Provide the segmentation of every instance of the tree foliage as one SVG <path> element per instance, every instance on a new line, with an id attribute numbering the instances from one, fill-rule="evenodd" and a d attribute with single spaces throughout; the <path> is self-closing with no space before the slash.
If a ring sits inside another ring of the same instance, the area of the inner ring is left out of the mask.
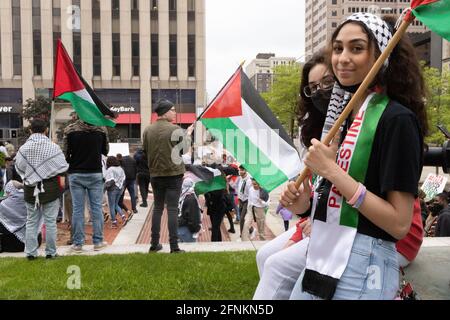
<path id="1" fill-rule="evenodd" d="M 299 96 L 298 97 L 301 73 L 301 68 L 299 64 L 295 63 L 296 64 L 278 66 L 274 68 L 274 78 L 272 87 L 270 91 L 262 94 L 262 96 L 288 133 L 293 137 L 298 130 L 297 119 L 297 108 Z"/>
<path id="2" fill-rule="evenodd" d="M 449 129 L 450 129 L 450 72 L 448 68 L 441 73 L 438 69 L 430 67 L 424 67 L 423 71 L 428 91 L 426 103 L 427 110 L 430 129 L 430 133 L 426 140 L 427 143 L 440 145 L 446 140 L 445 136 L 437 129 L 437 125 L 443 125 Z"/>
<path id="3" fill-rule="evenodd" d="M 48 124 L 51 116 L 51 110 L 52 100 L 43 96 L 37 96 L 36 99 L 28 99 L 23 107 L 21 117 L 29 123 L 32 119 L 39 118 L 46 120 Z M 18 133 L 18 142 L 21 146 L 28 138 L 30 134 L 30 125 L 21 129 Z"/>

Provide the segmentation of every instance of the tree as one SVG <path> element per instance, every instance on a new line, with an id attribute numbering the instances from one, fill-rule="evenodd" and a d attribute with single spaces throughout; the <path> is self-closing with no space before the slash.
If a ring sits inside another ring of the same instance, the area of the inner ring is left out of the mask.
<path id="1" fill-rule="evenodd" d="M 51 116 L 51 106 L 52 100 L 43 96 L 37 96 L 35 100 L 31 99 L 28 99 L 22 110 L 21 117 L 29 123 L 32 119 L 39 118 L 46 120 L 49 124 L 49 120 Z M 30 135 L 30 125 L 21 129 L 18 133 L 18 142 L 20 146 L 27 140 Z"/>
<path id="2" fill-rule="evenodd" d="M 299 64 L 295 63 L 296 64 L 278 66 L 274 68 L 273 83 L 272 87 L 270 91 L 262 94 L 263 99 L 265 100 L 273 112 L 289 134 L 293 138 L 298 129 L 297 120 L 297 113 L 298 97 L 300 82 L 300 76 L 301 68 Z"/>
<path id="3" fill-rule="evenodd" d="M 443 125 L 449 129 L 450 129 L 450 72 L 448 69 L 444 69 L 442 73 L 437 69 L 430 67 L 424 67 L 423 72 L 428 92 L 426 103 L 426 105 L 430 130 L 429 135 L 426 139 L 426 143 L 441 145 L 446 139 L 442 133 L 437 129 L 437 125 Z"/>

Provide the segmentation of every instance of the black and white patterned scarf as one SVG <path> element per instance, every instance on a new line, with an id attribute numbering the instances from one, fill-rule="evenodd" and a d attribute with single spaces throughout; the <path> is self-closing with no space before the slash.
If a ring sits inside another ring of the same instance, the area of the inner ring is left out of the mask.
<path id="1" fill-rule="evenodd" d="M 20 147 L 16 156 L 16 163 L 15 161 L 16 170 L 23 180 L 24 185 L 29 186 L 36 186 L 34 194 L 36 198 L 36 204 L 39 205 L 39 201 L 38 194 L 45 192 L 41 182 L 48 179 L 56 176 L 67 171 L 69 166 L 61 149 L 58 145 L 52 142 L 49 138 L 42 134 L 32 134 L 24 145 Z"/>

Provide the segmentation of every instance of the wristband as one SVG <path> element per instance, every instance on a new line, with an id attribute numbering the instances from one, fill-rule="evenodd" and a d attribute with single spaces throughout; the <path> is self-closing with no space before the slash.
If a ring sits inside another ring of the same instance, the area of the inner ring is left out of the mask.
<path id="1" fill-rule="evenodd" d="M 349 206 L 354 206 L 358 199 L 361 193 L 364 186 L 360 183 L 358 184 L 358 188 L 355 193 L 351 199 L 347 201 L 347 204 L 351 205 Z"/>
<path id="2" fill-rule="evenodd" d="M 358 209 L 359 209 L 363 202 L 367 193 L 367 190 L 365 186 L 364 185 L 361 193 L 358 198 L 358 199 L 354 205 L 353 204 L 353 208 Z"/>

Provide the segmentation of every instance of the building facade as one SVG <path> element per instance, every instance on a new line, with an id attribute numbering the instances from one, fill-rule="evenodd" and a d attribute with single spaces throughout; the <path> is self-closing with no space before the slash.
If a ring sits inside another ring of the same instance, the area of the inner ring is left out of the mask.
<path id="1" fill-rule="evenodd" d="M 178 115 L 177 123 L 185 127 L 195 121 L 197 110 L 205 106 L 205 0 L 1 0 L 0 5 L 0 127 L 8 131 L 14 130 L 18 124 L 16 119 L 24 102 L 29 98 L 33 99 L 40 95 L 51 97 L 52 92 L 56 40 L 61 38 L 77 69 L 92 87 L 100 98 L 119 114 L 117 127 L 122 137 L 139 140 L 146 126 L 156 118 L 151 109 L 160 98 L 168 98 L 176 104 Z M 60 124 L 69 119 L 70 108 L 56 107 L 56 121 Z M 1 110 L 11 110 L 7 117 Z M 6 138 L 12 134 L 5 131 Z"/>
<path id="2" fill-rule="evenodd" d="M 379 14 L 385 16 L 391 16 L 398 17 L 410 4 L 410 0 L 306 0 L 305 31 L 305 50 L 307 59 L 320 50 L 325 48 L 330 41 L 334 31 L 343 20 L 350 15 L 357 12 L 370 12 Z M 421 22 L 416 20 L 412 24 L 407 31 L 417 33 L 427 32 L 426 28 Z"/>
<path id="3" fill-rule="evenodd" d="M 290 65 L 295 64 L 296 58 L 290 57 L 277 57 L 272 53 L 259 53 L 250 63 L 246 68 L 246 73 L 249 78 L 259 93 L 270 91 L 273 81 L 273 71 L 275 67 L 285 65 Z"/>

